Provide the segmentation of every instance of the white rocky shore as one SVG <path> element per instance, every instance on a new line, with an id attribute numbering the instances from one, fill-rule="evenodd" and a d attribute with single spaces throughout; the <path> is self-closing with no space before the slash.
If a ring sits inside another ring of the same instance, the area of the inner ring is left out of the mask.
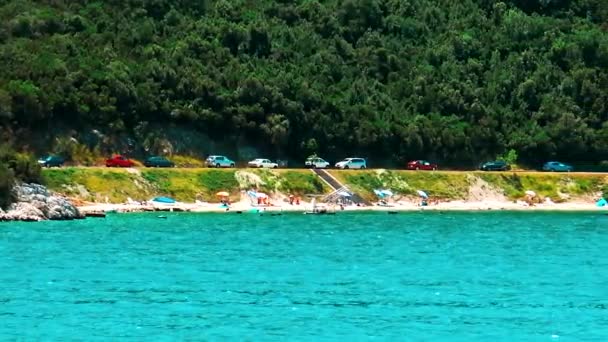
<path id="1" fill-rule="evenodd" d="M 21 184 L 16 186 L 12 189 L 17 200 L 5 211 L 0 210 L 0 221 L 31 221 L 54 220 L 68 220 L 79 219 L 84 217 L 76 207 L 68 200 L 64 197 L 52 193 L 45 187 L 38 184 Z"/>

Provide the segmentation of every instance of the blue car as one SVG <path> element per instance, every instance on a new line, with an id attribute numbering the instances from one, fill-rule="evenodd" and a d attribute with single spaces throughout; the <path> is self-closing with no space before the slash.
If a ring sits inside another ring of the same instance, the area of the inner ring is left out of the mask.
<path id="1" fill-rule="evenodd" d="M 63 166 L 64 162 L 65 162 L 63 158 L 58 156 L 45 156 L 47 157 L 43 157 L 38 160 L 38 164 L 43 167 L 49 167 L 47 168 L 54 167 L 59 167 Z"/>
<path id="2" fill-rule="evenodd" d="M 148 158 L 144 161 L 144 165 L 147 167 L 173 167 L 176 165 L 171 161 L 169 160 L 164 157 L 158 156 L 153 156 Z"/>
<path id="3" fill-rule="evenodd" d="M 211 155 L 206 159 L 206 163 L 207 167 L 214 167 L 218 168 L 222 167 L 233 168 L 235 167 L 235 162 L 224 156 L 218 155 Z"/>
<path id="4" fill-rule="evenodd" d="M 484 163 L 479 166 L 479 169 L 483 171 L 507 171 L 511 169 L 510 165 L 509 165 L 504 161 L 498 160 L 496 161 L 492 161 Z"/>
<path id="5" fill-rule="evenodd" d="M 545 171 L 558 172 L 569 172 L 573 171 L 573 167 L 570 165 L 555 161 L 549 161 L 543 165 L 543 170 Z"/>

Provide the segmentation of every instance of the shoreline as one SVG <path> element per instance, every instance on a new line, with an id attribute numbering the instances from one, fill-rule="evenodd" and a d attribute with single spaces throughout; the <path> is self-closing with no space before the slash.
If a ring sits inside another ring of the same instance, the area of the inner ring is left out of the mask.
<path id="1" fill-rule="evenodd" d="M 387 206 L 374 205 L 370 206 L 345 206 L 343 210 L 338 206 L 326 206 L 337 213 L 342 212 L 406 212 L 429 211 L 478 212 L 497 211 L 548 212 L 604 212 L 608 213 L 607 209 L 596 207 L 594 203 L 576 202 L 567 203 L 537 204 L 533 206 L 527 206 L 522 203 L 514 202 L 478 202 L 452 201 L 422 207 L 413 203 L 398 203 Z M 173 212 L 210 213 L 220 213 L 251 212 L 258 213 L 269 212 L 273 213 L 282 212 L 305 212 L 311 209 L 311 205 L 307 203 L 296 205 L 252 206 L 248 203 L 238 202 L 227 208 L 221 207 L 219 203 L 177 203 L 173 205 L 141 204 L 94 203 L 78 206 L 79 211 L 84 215 L 93 215 L 105 213 Z"/>

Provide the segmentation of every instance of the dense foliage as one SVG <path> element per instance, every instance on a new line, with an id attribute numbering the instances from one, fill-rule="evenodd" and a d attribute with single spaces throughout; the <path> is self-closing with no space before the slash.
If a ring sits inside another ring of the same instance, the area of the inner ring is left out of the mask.
<path id="1" fill-rule="evenodd" d="M 608 1 L 602 0 L 350 0 L 253 1 L 247 0 L 51 0 L 39 1 L 17 0 L 0 2 L 0 120 L 4 138 L 16 146 L 41 151 L 56 143 L 55 136 L 72 137 L 92 151 L 133 150 L 188 152 L 234 151 L 247 145 L 268 156 L 295 159 L 316 152 L 330 159 L 358 154 L 373 163 L 400 163 L 411 158 L 428 158 L 452 164 L 475 163 L 513 149 L 524 162 L 535 163 L 552 157 L 575 162 L 608 160 Z"/>
<path id="2" fill-rule="evenodd" d="M 14 150 L 5 145 L 0 145 L 0 208 L 6 208 L 13 200 L 11 190 L 16 180 L 31 183 L 41 183 L 42 181 L 41 170 L 36 160 L 29 155 L 15 152 Z"/>

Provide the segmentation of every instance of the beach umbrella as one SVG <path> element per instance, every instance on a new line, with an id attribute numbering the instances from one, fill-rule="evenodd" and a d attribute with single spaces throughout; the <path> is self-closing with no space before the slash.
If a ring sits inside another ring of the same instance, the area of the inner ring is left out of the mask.
<path id="1" fill-rule="evenodd" d="M 427 199 L 428 197 L 427 193 L 421 190 L 417 190 L 417 194 L 421 197 Z"/>
<path id="2" fill-rule="evenodd" d="M 351 196 L 348 192 L 344 191 L 341 191 L 337 193 L 339 196 L 344 197 L 351 197 Z"/>
<path id="3" fill-rule="evenodd" d="M 225 191 L 221 191 L 217 193 L 216 192 L 216 196 L 221 197 L 228 197 L 229 195 L 229 193 Z"/>
<path id="4" fill-rule="evenodd" d="M 256 193 L 256 197 L 259 198 L 267 198 L 268 196 L 267 194 L 263 193 Z"/>
<path id="5" fill-rule="evenodd" d="M 599 207 L 603 207 L 608 206 L 608 201 L 605 200 L 607 199 L 602 198 L 596 202 L 596 206 Z"/>
<path id="6" fill-rule="evenodd" d="M 393 196 L 393 192 L 390 190 L 373 190 L 376 195 L 380 198 L 383 198 Z"/>
<path id="7" fill-rule="evenodd" d="M 393 192 L 390 190 L 388 190 L 384 189 L 386 190 L 381 190 L 382 193 L 386 196 L 393 196 Z"/>
<path id="8" fill-rule="evenodd" d="M 536 196 L 536 193 L 534 191 L 528 190 L 524 192 L 526 193 L 525 194 L 532 197 Z"/>

